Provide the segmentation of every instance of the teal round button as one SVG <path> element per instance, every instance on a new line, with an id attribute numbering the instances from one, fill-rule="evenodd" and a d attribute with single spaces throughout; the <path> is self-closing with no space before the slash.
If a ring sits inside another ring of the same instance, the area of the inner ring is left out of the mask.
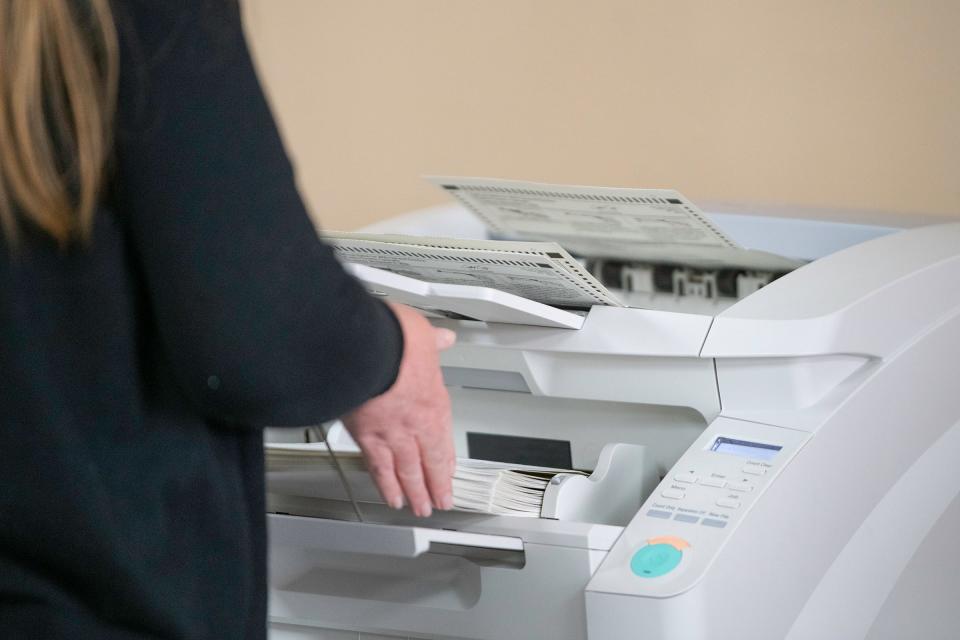
<path id="1" fill-rule="evenodd" d="M 683 553 L 673 545 L 665 543 L 658 543 L 645 546 L 638 550 L 633 556 L 630 564 L 632 572 L 639 577 L 650 578 L 658 577 L 666 574 L 673 570 L 681 561 Z"/>

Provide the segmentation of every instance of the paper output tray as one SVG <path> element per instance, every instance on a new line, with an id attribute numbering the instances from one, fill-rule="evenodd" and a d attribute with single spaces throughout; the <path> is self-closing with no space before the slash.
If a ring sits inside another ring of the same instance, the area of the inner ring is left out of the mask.
<path id="1" fill-rule="evenodd" d="M 486 287 L 428 282 L 360 264 L 347 263 L 343 266 L 364 284 L 373 293 L 416 308 L 487 322 L 518 324 L 569 329 L 580 329 L 584 323 L 585 317 L 506 292 Z"/>
<path id="2" fill-rule="evenodd" d="M 645 446 L 621 443 L 609 443 L 602 449 L 596 467 L 590 475 L 560 474 L 552 479 L 545 491 L 540 516 L 544 519 L 621 526 L 627 524 L 656 485 L 658 480 L 655 470 L 650 463 Z M 267 491 L 272 494 L 336 502 L 348 501 L 348 495 L 342 486 L 340 476 L 331 468 L 315 465 L 310 467 L 276 468 L 267 471 Z M 382 500 L 367 471 L 347 469 L 344 474 L 355 499 L 362 504 L 365 511 L 374 509 Z M 463 516 L 482 517 L 492 523 L 501 516 L 462 511 Z M 504 515 L 507 521 L 528 519 Z M 445 514 L 438 512 L 435 519 L 443 522 Z M 281 509 L 288 514 L 297 514 L 297 510 Z M 449 540 L 433 540 L 452 544 Z"/>

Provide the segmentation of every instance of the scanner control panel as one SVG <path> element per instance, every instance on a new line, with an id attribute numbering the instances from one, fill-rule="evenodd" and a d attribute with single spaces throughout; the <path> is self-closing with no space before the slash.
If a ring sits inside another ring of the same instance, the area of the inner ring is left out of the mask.
<path id="1" fill-rule="evenodd" d="M 736 528 L 793 456 L 811 436 L 806 432 L 719 417 L 708 427 L 666 475 L 625 530 L 591 581 L 588 590 L 595 591 L 666 597 L 680 593 L 691 587 L 705 572 Z"/>

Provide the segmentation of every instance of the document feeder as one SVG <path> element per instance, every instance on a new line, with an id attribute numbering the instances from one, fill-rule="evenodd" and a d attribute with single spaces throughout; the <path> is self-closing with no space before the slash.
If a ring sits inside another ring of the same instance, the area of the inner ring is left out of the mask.
<path id="1" fill-rule="evenodd" d="M 563 476 L 548 490 L 541 519 L 441 511 L 425 521 L 385 507 L 361 490 L 363 522 L 358 522 L 335 479 L 312 495 L 269 493 L 271 634 L 274 638 L 383 636 L 421 638 L 522 639 L 717 638 L 862 637 L 879 624 L 887 632 L 903 628 L 915 613 L 899 581 L 931 573 L 957 588 L 960 560 L 952 550 L 926 548 L 926 536 L 957 536 L 959 473 L 936 473 L 938 461 L 954 465 L 960 450 L 960 395 L 954 390 L 960 351 L 960 286 L 960 237 L 960 223 L 902 231 L 809 221 L 828 246 L 842 236 L 844 245 L 713 314 L 595 306 L 584 316 L 479 287 L 431 285 L 367 267 L 350 267 L 372 290 L 408 303 L 481 320 L 430 319 L 457 332 L 459 342 L 441 358 L 451 398 L 457 455 L 467 456 L 469 433 L 541 438 L 568 443 L 572 467 L 593 472 L 589 477 Z M 792 221 L 741 217 L 741 222 L 774 238 Z M 835 596 L 853 589 L 865 603 L 855 611 L 837 612 Z M 864 573 L 878 557 L 892 566 Z M 958 616 L 946 601 L 940 616 Z M 270 438 L 296 437 L 278 430 Z"/>

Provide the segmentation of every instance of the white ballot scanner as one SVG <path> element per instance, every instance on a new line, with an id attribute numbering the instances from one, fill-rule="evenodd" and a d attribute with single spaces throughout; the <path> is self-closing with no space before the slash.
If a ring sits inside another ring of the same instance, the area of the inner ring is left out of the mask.
<path id="1" fill-rule="evenodd" d="M 457 331 L 457 345 L 442 355 L 459 456 L 486 457 L 499 450 L 550 456 L 590 475 L 557 475 L 546 490 L 540 519 L 445 511 L 423 520 L 353 494 L 336 482 L 294 495 L 268 489 L 270 549 L 270 632 L 273 640 L 403 638 L 516 640 L 960 638 L 960 258 L 960 223 L 904 229 L 797 219 L 714 214 L 712 221 L 744 246 L 809 261 L 783 276 L 754 283 L 746 272 L 736 295 L 724 298 L 702 285 L 621 292 L 629 307 L 596 306 L 580 314 L 477 287 L 435 287 L 377 269 L 353 267 L 371 290 L 428 309 L 452 311 L 470 320 L 436 317 L 434 323 Z M 460 208 L 448 207 L 380 224 L 375 230 L 428 235 L 483 235 L 478 223 Z M 346 434 L 333 426 L 326 438 L 335 450 Z M 275 430 L 267 439 L 299 438 L 297 430 Z"/>

